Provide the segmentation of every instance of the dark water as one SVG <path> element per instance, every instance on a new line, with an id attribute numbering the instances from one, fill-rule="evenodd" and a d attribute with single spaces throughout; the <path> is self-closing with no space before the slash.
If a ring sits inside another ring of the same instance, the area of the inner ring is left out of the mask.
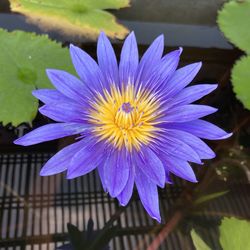
<path id="1" fill-rule="evenodd" d="M 121 22 L 136 33 L 141 54 L 156 36 L 162 33 L 166 36 L 166 52 L 176 47 L 183 46 L 184 50 L 180 65 L 203 60 L 203 67 L 194 82 L 220 83 L 216 92 L 201 100 L 201 104 L 207 104 L 219 108 L 219 112 L 208 119 L 227 130 L 236 132 L 231 140 L 210 143 L 210 146 L 217 152 L 217 159 L 207 162 L 201 169 L 194 166 L 200 183 L 193 185 L 174 177 L 175 184 L 159 190 L 161 203 L 162 224 L 158 224 L 145 213 L 135 192 L 128 206 L 124 209 L 119 206 L 116 200 L 112 199 L 102 190 L 98 177 L 95 172 L 68 182 L 63 174 L 50 177 L 39 177 L 39 169 L 56 151 L 70 142 L 62 140 L 26 148 L 17 147 L 12 144 L 13 138 L 30 129 L 24 124 L 15 130 L 11 127 L 0 128 L 0 249 L 73 249 L 68 245 L 70 236 L 78 235 L 76 242 L 83 248 L 79 239 L 87 239 L 92 242 L 102 237 L 102 246 L 95 249 L 108 249 L 107 243 L 111 249 L 146 249 L 152 242 L 163 228 L 169 228 L 170 222 L 177 226 L 177 230 L 171 229 L 171 233 L 165 238 L 159 249 L 194 249 L 190 233 L 191 228 L 195 228 L 212 249 L 221 249 L 218 238 L 218 227 L 223 216 L 228 215 L 249 219 L 250 195 L 248 166 L 249 142 L 250 138 L 249 119 L 249 114 L 236 99 L 230 83 L 230 70 L 235 60 L 240 56 L 241 52 L 233 48 L 223 37 L 216 26 L 213 18 L 214 8 L 218 8 L 217 4 L 210 6 L 211 15 L 201 18 L 198 14 L 189 20 L 186 12 L 181 22 L 179 13 L 174 20 L 174 13 L 167 18 L 163 16 L 166 11 L 167 2 L 157 1 L 162 8 L 158 6 L 137 15 L 138 9 L 142 9 L 141 1 L 131 1 L 136 5 L 131 9 L 122 10 L 114 13 L 119 17 Z M 34 25 L 27 23 L 22 15 L 8 13 L 8 1 L 0 1 L 0 7 L 5 13 L 0 14 L 0 27 L 10 30 L 18 29 L 40 33 L 46 33 Z M 87 38 L 80 41 L 76 41 L 74 37 L 66 37 L 54 32 L 49 32 L 49 36 L 66 44 L 70 42 L 77 42 L 90 54 L 95 55 L 96 44 Z M 228 190 L 227 194 L 211 201 L 200 207 L 193 207 L 193 202 L 197 196 L 224 190 Z M 49 122 L 43 117 L 38 115 L 34 122 L 34 128 Z M 115 51 L 119 54 L 122 44 L 118 41 L 114 41 Z M 116 226 L 103 230 L 104 226 L 108 224 Z M 111 238 L 110 243 L 104 241 Z"/>

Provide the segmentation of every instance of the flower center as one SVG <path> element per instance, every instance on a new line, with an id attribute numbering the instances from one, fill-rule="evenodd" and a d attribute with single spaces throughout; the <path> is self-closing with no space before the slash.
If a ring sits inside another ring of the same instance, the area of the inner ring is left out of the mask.
<path id="1" fill-rule="evenodd" d="M 126 113 L 130 113 L 133 109 L 133 108 L 129 102 L 125 103 L 123 103 L 122 106 L 122 110 Z"/>
<path id="2" fill-rule="evenodd" d="M 134 148 L 139 151 L 141 145 L 150 143 L 155 138 L 157 133 L 160 129 L 156 127 L 156 120 L 159 116 L 159 103 L 156 99 L 156 96 L 146 91 L 139 90 L 136 92 L 133 85 L 129 84 L 121 90 L 112 84 L 110 91 L 104 90 L 102 94 L 98 93 L 93 103 L 91 103 L 92 108 L 89 115 L 89 120 L 93 125 L 93 133 L 101 140 L 106 140 L 112 144 L 117 148 L 120 149 L 124 146 L 130 151 Z"/>

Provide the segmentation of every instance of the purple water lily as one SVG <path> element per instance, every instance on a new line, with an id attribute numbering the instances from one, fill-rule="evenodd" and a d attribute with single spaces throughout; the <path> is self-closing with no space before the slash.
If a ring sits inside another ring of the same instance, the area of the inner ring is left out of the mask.
<path id="1" fill-rule="evenodd" d="M 100 34 L 97 46 L 98 65 L 87 53 L 71 44 L 70 53 L 76 71 L 80 79 L 64 71 L 51 69 L 47 70 L 48 77 L 57 90 L 43 89 L 33 91 L 33 95 L 46 104 L 39 109 L 40 113 L 58 122 L 40 127 L 16 140 L 16 144 L 25 146 L 73 135 L 78 135 L 75 143 L 62 149 L 49 160 L 42 169 L 40 175 L 45 176 L 56 174 L 67 170 L 67 178 L 71 179 L 88 173 L 97 168 L 104 190 L 109 192 L 112 197 L 116 197 L 122 206 L 126 205 L 130 200 L 135 182 L 143 206 L 152 218 L 161 221 L 157 187 L 164 187 L 165 183 L 171 183 L 170 173 L 192 182 L 198 182 L 189 162 L 202 164 L 201 160 L 214 158 L 215 154 L 200 138 L 215 140 L 227 138 L 231 135 L 211 123 L 199 119 L 213 113 L 217 109 L 204 105 L 190 104 L 213 91 L 218 85 L 203 84 L 187 87 L 199 71 L 202 63 L 194 63 L 181 68 L 177 69 L 182 49 L 175 50 L 162 57 L 164 45 L 163 36 L 158 36 L 139 61 L 137 43 L 133 31 L 125 40 L 121 53 L 119 67 L 113 48 L 104 33 Z"/>

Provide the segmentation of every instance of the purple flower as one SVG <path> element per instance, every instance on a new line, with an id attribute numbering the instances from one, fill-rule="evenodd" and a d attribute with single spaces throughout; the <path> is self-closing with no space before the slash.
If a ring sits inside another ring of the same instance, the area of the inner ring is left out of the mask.
<path id="1" fill-rule="evenodd" d="M 25 146 L 73 135 L 78 135 L 75 143 L 62 149 L 49 160 L 42 169 L 40 174 L 44 176 L 56 174 L 67 170 L 67 178 L 71 179 L 88 173 L 97 168 L 103 187 L 112 197 L 116 197 L 122 206 L 126 205 L 131 197 L 135 183 L 142 203 L 151 217 L 160 221 L 159 204 L 157 186 L 164 187 L 165 183 L 171 183 L 169 175 L 172 173 L 191 182 L 198 182 L 189 162 L 202 164 L 201 160 L 214 158 L 215 154 L 200 138 L 215 140 L 227 138 L 231 135 L 214 125 L 199 118 L 214 113 L 217 109 L 204 105 L 190 104 L 213 91 L 218 85 L 204 84 L 186 87 L 194 78 L 201 67 L 201 63 L 196 63 L 177 69 L 182 49 L 175 50 L 162 57 L 164 44 L 163 36 L 159 36 L 148 49 L 139 62 L 138 50 L 135 36 L 133 32 L 125 40 L 121 53 L 119 67 L 113 48 L 104 33 L 100 34 L 97 47 L 98 64 L 86 53 L 71 44 L 70 53 L 76 71 L 80 79 L 61 70 L 47 70 L 48 77 L 57 90 L 43 89 L 33 91 L 33 95 L 46 104 L 38 110 L 44 115 L 60 123 L 48 124 L 35 130 L 16 140 L 16 144 Z"/>

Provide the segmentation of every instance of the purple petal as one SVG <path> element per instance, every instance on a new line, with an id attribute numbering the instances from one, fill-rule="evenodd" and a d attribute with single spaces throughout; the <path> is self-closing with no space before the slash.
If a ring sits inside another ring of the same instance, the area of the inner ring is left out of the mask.
<path id="1" fill-rule="evenodd" d="M 105 156 L 104 152 L 105 146 L 102 142 L 98 142 L 98 143 L 93 140 L 85 138 L 86 142 L 86 145 L 80 151 L 75 154 L 70 163 L 70 165 L 68 169 L 67 178 L 70 179 L 87 174 L 88 173 L 95 169 L 102 161 Z"/>
<path id="2" fill-rule="evenodd" d="M 165 136 L 161 136 L 163 137 L 159 138 L 158 150 L 159 150 L 171 156 L 178 157 L 184 160 L 192 162 L 199 164 L 202 164 L 199 156 L 191 147 L 182 141 L 181 142 L 181 138 L 179 139 L 168 134 Z"/>
<path id="3" fill-rule="evenodd" d="M 101 70 L 103 74 L 104 74 L 108 84 L 114 83 L 115 84 L 119 84 L 119 80 L 118 67 L 116 56 L 111 44 L 109 40 L 104 33 L 105 32 L 101 32 L 99 38 L 98 37 L 97 51 L 98 63 Z"/>
<path id="4" fill-rule="evenodd" d="M 83 125 L 75 123 L 57 123 L 55 124 L 49 124 L 38 128 L 32 131 L 20 138 L 14 141 L 14 143 L 19 145 L 26 146 L 32 145 L 35 144 L 60 138 L 76 134 L 79 134 L 84 131 L 88 128 L 86 125 Z"/>
<path id="5" fill-rule="evenodd" d="M 138 167 L 147 175 L 150 180 L 161 187 L 164 187 L 165 183 L 165 172 L 163 164 L 157 156 L 149 147 L 145 146 L 146 147 L 141 147 L 141 152 L 137 154 L 137 153 L 134 154 L 137 166 Z"/>
<path id="6" fill-rule="evenodd" d="M 85 117 L 84 108 L 77 104 L 67 102 L 63 102 L 61 103 L 54 103 L 45 105 L 40 108 L 39 107 L 39 112 L 55 121 L 60 122 L 80 122 L 80 123 L 85 121 Z"/>
<path id="7" fill-rule="evenodd" d="M 179 49 L 174 51 L 173 51 L 164 56 L 161 60 L 161 61 L 157 67 L 156 66 L 152 75 L 149 79 L 146 85 L 147 86 L 148 85 L 152 87 L 156 87 L 156 90 L 161 91 L 165 88 L 165 84 L 164 84 L 172 75 L 175 71 L 178 65 L 181 53 L 182 53 L 182 48 Z"/>
<path id="8" fill-rule="evenodd" d="M 104 165 L 104 173 L 105 181 L 107 189 L 110 194 L 110 196 L 114 198 L 115 197 L 123 190 L 127 182 L 129 175 L 129 168 L 130 166 L 128 156 L 126 150 L 121 150 L 119 151 L 115 150 L 117 151 L 112 151 L 108 157 L 107 158 Z"/>
<path id="9" fill-rule="evenodd" d="M 122 49 L 121 54 L 119 69 L 120 83 L 125 85 L 129 82 L 134 84 L 135 75 L 138 65 L 139 58 L 138 57 L 138 51 L 136 39 L 133 31 L 128 36 L 125 41 Z"/>
<path id="10" fill-rule="evenodd" d="M 83 82 L 74 76 L 64 71 L 58 70 L 47 69 L 46 71 L 49 78 L 51 82 L 56 88 L 59 91 L 64 95 L 73 100 L 76 100 L 80 102 L 85 104 L 86 102 L 87 95 L 86 94 L 86 88 L 83 83 Z"/>
<path id="11" fill-rule="evenodd" d="M 99 67 L 93 58 L 91 57 L 85 52 L 79 48 L 71 44 L 70 47 L 70 52 L 73 64 L 77 73 L 81 79 L 86 85 L 89 89 L 97 90 L 97 91 L 101 92 L 102 88 L 102 85 L 105 84 L 101 71 Z"/>
<path id="12" fill-rule="evenodd" d="M 167 170 L 180 177 L 191 182 L 197 182 L 197 180 L 193 171 L 191 167 L 188 163 L 189 162 L 180 159 L 176 157 L 171 157 L 167 155 L 162 154 L 161 156 L 161 160 L 163 161 Z"/>
<path id="13" fill-rule="evenodd" d="M 211 159 L 215 157 L 215 154 L 202 140 L 195 136 L 191 134 L 180 130 L 170 129 L 165 131 L 167 132 L 166 133 L 182 141 L 188 145 L 198 154 L 200 159 Z"/>
<path id="14" fill-rule="evenodd" d="M 180 123 L 164 124 L 165 129 L 166 128 L 171 128 L 185 131 L 190 133 L 201 138 L 212 140 L 220 140 L 229 138 L 233 134 L 231 133 L 226 133 L 225 131 L 213 124 L 203 120 L 195 120 L 190 122 Z"/>
<path id="15" fill-rule="evenodd" d="M 198 100 L 204 96 L 210 93 L 216 89 L 218 85 L 216 84 L 201 84 L 199 85 L 192 86 L 184 89 L 178 94 L 173 98 L 171 102 L 167 103 L 168 106 L 181 105 L 183 105 L 191 103 Z"/>
<path id="16" fill-rule="evenodd" d="M 170 173 L 165 166 L 165 172 L 166 178 L 165 182 L 168 184 L 173 184 L 172 179 L 171 181 Z"/>
<path id="17" fill-rule="evenodd" d="M 85 142 L 86 141 L 82 140 L 81 141 L 74 143 L 64 148 L 57 153 L 51 158 L 49 160 L 43 167 L 41 170 L 40 175 L 43 176 L 47 176 L 52 175 L 65 171 L 69 165 L 72 157 L 84 146 Z"/>
<path id="18" fill-rule="evenodd" d="M 204 105 L 200 105 L 191 104 L 187 105 L 179 106 L 171 108 L 170 109 L 165 111 L 166 115 L 164 117 L 160 118 L 160 121 L 165 123 L 178 122 L 185 122 L 194 120 L 208 115 L 213 113 L 217 111 L 217 109 L 209 106 Z"/>
<path id="19" fill-rule="evenodd" d="M 137 86 L 148 81 L 149 77 L 151 76 L 155 66 L 160 62 L 162 55 L 164 47 L 164 39 L 163 35 L 160 35 L 160 36 L 156 38 L 144 54 L 139 64 L 136 75 L 136 82 Z"/>
<path id="20" fill-rule="evenodd" d="M 117 198 L 119 201 L 120 205 L 125 206 L 126 206 L 131 198 L 133 192 L 134 182 L 134 174 L 135 176 L 134 170 L 131 165 L 131 167 L 129 171 L 129 176 L 126 184 L 124 188 L 121 193 L 117 196 Z"/>
<path id="21" fill-rule="evenodd" d="M 139 196 L 142 203 L 144 207 L 148 213 L 152 218 L 158 220 L 156 221 L 161 222 L 161 218 L 159 208 L 159 202 L 157 186 L 145 175 L 143 173 L 139 168 L 136 168 L 135 179 L 135 181 Z"/>
<path id="22" fill-rule="evenodd" d="M 194 63 L 181 68 L 177 70 L 169 80 L 166 85 L 166 87 L 164 93 L 165 94 L 168 96 L 173 96 L 176 94 L 190 83 L 194 78 L 197 74 L 200 69 L 202 64 L 200 63 Z"/>
<path id="23" fill-rule="evenodd" d="M 62 94 L 57 90 L 51 89 L 41 89 L 37 90 L 33 90 L 32 92 L 33 96 L 34 96 L 41 101 L 46 104 L 48 104 L 60 102 L 71 102 L 72 100 Z"/>

